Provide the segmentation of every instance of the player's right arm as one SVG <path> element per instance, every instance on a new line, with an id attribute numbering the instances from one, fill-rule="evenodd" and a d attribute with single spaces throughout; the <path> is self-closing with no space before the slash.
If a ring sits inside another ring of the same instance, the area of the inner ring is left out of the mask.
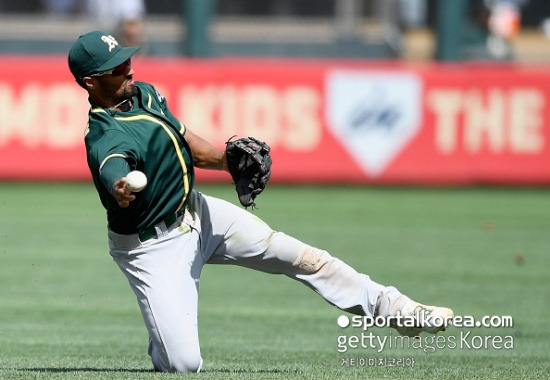
<path id="1" fill-rule="evenodd" d="M 126 180 L 125 175 L 132 170 L 130 162 L 135 163 L 132 152 L 132 147 L 128 145 L 128 140 L 124 135 L 117 131 L 111 130 L 106 130 L 89 148 L 89 163 L 91 160 L 91 169 L 97 173 L 101 182 L 105 188 L 112 195 L 119 207 L 126 208 L 135 198 L 131 191 L 126 188 Z"/>
<path id="2" fill-rule="evenodd" d="M 128 207 L 131 201 L 135 200 L 135 195 L 131 191 L 126 188 L 126 177 L 123 177 L 119 180 L 115 181 L 113 188 L 113 195 L 115 198 L 119 207 L 124 208 Z"/>
<path id="3" fill-rule="evenodd" d="M 126 180 L 125 173 L 130 172 L 130 167 L 125 159 L 121 157 L 115 157 L 108 160 L 103 166 L 100 171 L 100 177 L 106 188 L 111 189 L 111 193 L 115 199 L 120 208 L 124 208 L 128 207 L 131 201 L 135 200 L 135 196 L 130 190 L 126 188 Z"/>

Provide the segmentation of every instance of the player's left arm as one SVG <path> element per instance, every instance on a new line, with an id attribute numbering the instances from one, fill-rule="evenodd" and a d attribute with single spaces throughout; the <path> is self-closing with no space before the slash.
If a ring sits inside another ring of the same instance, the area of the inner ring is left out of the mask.
<path id="1" fill-rule="evenodd" d="M 187 127 L 185 133 L 185 137 L 193 155 L 194 161 L 194 166 L 199 168 L 217 170 L 223 170 L 228 171 L 227 162 L 225 152 L 215 147 L 199 136 L 195 134 Z"/>
<path id="2" fill-rule="evenodd" d="M 172 113 L 167 104 L 166 97 L 158 91 L 152 88 L 154 90 L 163 114 L 172 119 L 179 122 L 181 126 L 181 132 L 186 140 L 191 150 L 194 162 L 193 163 L 195 167 L 206 169 L 228 171 L 227 162 L 225 152 L 215 147 L 207 141 L 192 132 L 188 127 L 183 125 Z"/>

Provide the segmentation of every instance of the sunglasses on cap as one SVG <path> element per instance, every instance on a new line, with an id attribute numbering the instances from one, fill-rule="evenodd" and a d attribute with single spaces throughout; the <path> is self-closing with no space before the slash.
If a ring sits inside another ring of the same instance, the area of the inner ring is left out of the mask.
<path id="1" fill-rule="evenodd" d="M 105 75 L 120 76 L 125 74 L 126 72 L 127 67 L 131 66 L 131 58 L 121 64 L 112 69 L 108 70 L 102 72 L 89 75 L 91 77 L 95 76 L 97 77 Z"/>

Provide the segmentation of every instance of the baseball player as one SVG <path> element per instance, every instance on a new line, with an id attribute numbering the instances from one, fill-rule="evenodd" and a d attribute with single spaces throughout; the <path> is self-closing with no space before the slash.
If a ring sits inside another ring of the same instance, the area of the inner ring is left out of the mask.
<path id="1" fill-rule="evenodd" d="M 194 189 L 194 167 L 229 171 L 235 181 L 239 198 L 244 205 L 253 204 L 254 197 L 263 189 L 270 173 L 269 148 L 255 139 L 243 141 L 243 158 L 235 165 L 233 152 L 219 150 L 190 130 L 172 114 L 163 95 L 149 83 L 135 82 L 130 59 L 140 47 L 123 47 L 111 36 L 101 31 L 93 31 L 79 37 L 71 47 L 68 57 L 69 67 L 78 84 L 88 92 L 91 106 L 85 140 L 88 164 L 102 204 L 107 211 L 109 252 L 127 278 L 136 297 L 149 335 L 149 352 L 155 370 L 166 372 L 199 372 L 203 364 L 199 343 L 197 314 L 199 281 L 202 267 L 207 263 L 234 264 L 269 273 L 283 274 L 308 286 L 337 308 L 354 314 L 388 318 L 400 315 L 414 318 L 415 325 L 393 324 L 400 333 L 414 336 L 421 332 L 436 333 L 445 329 L 453 315 L 450 309 L 419 304 L 401 293 L 394 287 L 381 285 L 325 251 L 311 246 L 281 232 L 274 231 L 264 222 L 243 208 L 219 199 L 205 195 Z M 133 193 L 126 187 L 126 175 L 133 170 L 143 171 L 149 182 L 143 191 Z M 418 318 L 418 311 L 424 311 L 428 318 Z M 254 167 L 255 156 L 260 163 Z"/>

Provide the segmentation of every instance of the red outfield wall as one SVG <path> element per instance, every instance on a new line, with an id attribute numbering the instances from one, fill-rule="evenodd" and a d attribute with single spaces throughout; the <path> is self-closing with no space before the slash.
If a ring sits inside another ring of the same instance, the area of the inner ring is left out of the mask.
<path id="1" fill-rule="evenodd" d="M 503 183 L 510 184 L 550 184 L 550 70 L 545 66 L 475 65 L 470 64 L 411 66 L 394 63 L 347 61 L 274 60 L 256 59 L 168 60 L 137 58 L 133 60 L 134 79 L 152 82 L 165 95 L 172 110 L 187 126 L 221 148 L 231 135 L 251 135 L 268 141 L 272 148 L 274 162 L 272 181 L 435 184 Z M 65 57 L 1 57 L 0 62 L 0 179 L 85 180 L 90 178 L 86 165 L 83 138 L 89 108 L 85 92 L 76 85 L 67 68 Z M 198 170 L 199 180 L 229 180 L 227 174 Z"/>

